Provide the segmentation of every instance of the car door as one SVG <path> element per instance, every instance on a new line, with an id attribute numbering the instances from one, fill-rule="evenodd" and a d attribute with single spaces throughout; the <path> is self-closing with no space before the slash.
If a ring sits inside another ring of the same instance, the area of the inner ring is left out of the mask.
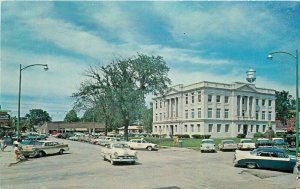
<path id="1" fill-rule="evenodd" d="M 272 169 L 280 170 L 285 171 L 291 170 L 292 169 L 291 167 L 290 158 L 286 155 L 284 153 L 278 152 L 270 152 L 271 158 L 272 160 L 270 164 L 272 165 Z"/>
<path id="2" fill-rule="evenodd" d="M 257 153 L 257 163 L 260 168 L 271 169 L 273 167 L 272 162 L 272 158 L 271 160 L 270 153 L 267 151 L 261 151 Z"/>

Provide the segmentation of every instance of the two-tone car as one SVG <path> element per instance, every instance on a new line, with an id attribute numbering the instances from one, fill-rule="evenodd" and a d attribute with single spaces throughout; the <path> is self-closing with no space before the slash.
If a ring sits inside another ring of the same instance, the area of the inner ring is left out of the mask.
<path id="1" fill-rule="evenodd" d="M 136 151 L 130 149 L 130 148 L 126 142 L 113 142 L 106 144 L 101 150 L 101 154 L 105 162 L 108 159 L 113 166 L 116 162 L 125 162 L 133 164 L 135 164 L 138 158 L 137 153 Z"/>
<path id="2" fill-rule="evenodd" d="M 154 150 L 158 150 L 158 146 L 156 144 L 148 142 L 142 138 L 143 139 L 132 139 L 128 142 L 128 146 L 129 145 L 131 149 L 146 149 L 150 151 Z"/>
<path id="3" fill-rule="evenodd" d="M 252 150 L 256 148 L 255 146 L 255 142 L 251 139 L 241 139 L 239 143 L 238 144 L 237 149 L 240 150 Z"/>
<path id="4" fill-rule="evenodd" d="M 21 147 L 21 153 L 26 157 L 41 157 L 52 154 L 62 154 L 66 151 L 69 151 L 69 147 L 68 144 L 61 143 L 54 141 L 39 141 L 37 144 L 33 145 L 29 145 L 27 146 L 25 145 Z"/>
<path id="5" fill-rule="evenodd" d="M 247 167 L 247 168 L 251 169 L 258 168 L 265 169 L 269 169 L 283 171 L 292 172 L 296 164 L 296 158 L 294 158 L 288 155 L 284 150 L 276 148 L 258 148 L 254 150 L 249 152 L 250 151 L 236 151 L 234 157 L 234 162 L 235 166 Z"/>
<path id="6" fill-rule="evenodd" d="M 226 140 L 222 140 L 220 144 L 219 145 L 219 150 L 222 151 L 233 151 L 237 149 L 237 144 L 234 140 L 228 139 Z"/>
<path id="7" fill-rule="evenodd" d="M 200 151 L 203 152 L 216 152 L 216 150 L 215 143 L 213 139 L 203 139 L 201 142 L 200 147 Z"/>

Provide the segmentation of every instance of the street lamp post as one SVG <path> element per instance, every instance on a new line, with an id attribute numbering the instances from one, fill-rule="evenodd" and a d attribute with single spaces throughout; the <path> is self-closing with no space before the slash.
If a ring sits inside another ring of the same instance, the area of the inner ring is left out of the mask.
<path id="1" fill-rule="evenodd" d="M 21 85 L 22 71 L 26 69 L 27 68 L 35 66 L 43 66 L 45 71 L 49 70 L 48 69 L 48 65 L 46 64 L 35 64 L 29 65 L 25 67 L 22 68 L 22 66 L 20 63 L 19 74 L 19 88 L 18 103 L 18 112 L 17 127 L 17 140 L 19 140 L 20 136 L 20 109 L 21 93 Z"/>
<path id="2" fill-rule="evenodd" d="M 296 126 L 295 124 L 296 130 L 296 158 L 298 161 L 299 145 L 299 102 L 298 85 L 298 50 L 296 50 L 295 55 L 291 54 L 292 53 L 282 51 L 272 52 L 268 54 L 268 59 L 272 60 L 273 57 L 271 56 L 274 54 L 286 54 L 294 58 L 296 62 Z"/>

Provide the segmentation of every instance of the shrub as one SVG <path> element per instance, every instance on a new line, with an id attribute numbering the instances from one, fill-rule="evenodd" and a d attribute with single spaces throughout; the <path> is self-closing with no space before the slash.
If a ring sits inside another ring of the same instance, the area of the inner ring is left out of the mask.
<path id="1" fill-rule="evenodd" d="M 190 138 L 190 135 L 186 134 L 177 134 L 173 136 L 177 136 L 179 138 Z"/>
<path id="2" fill-rule="evenodd" d="M 192 135 L 193 138 L 198 139 L 208 139 L 212 136 L 210 135 L 203 135 L 196 134 Z"/>
<path id="3" fill-rule="evenodd" d="M 246 135 L 244 134 L 239 134 L 238 133 L 237 138 L 245 138 Z"/>
<path id="4" fill-rule="evenodd" d="M 259 138 L 263 138 L 264 136 L 264 134 L 260 132 L 256 132 L 258 133 L 254 133 L 254 137 Z"/>

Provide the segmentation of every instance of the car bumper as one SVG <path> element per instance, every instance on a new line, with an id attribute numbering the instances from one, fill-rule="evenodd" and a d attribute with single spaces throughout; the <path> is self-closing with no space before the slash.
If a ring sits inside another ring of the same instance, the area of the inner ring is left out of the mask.
<path id="1" fill-rule="evenodd" d="M 131 157 L 122 157 L 118 158 L 113 158 L 112 160 L 115 162 L 133 162 L 137 161 L 137 158 Z"/>

